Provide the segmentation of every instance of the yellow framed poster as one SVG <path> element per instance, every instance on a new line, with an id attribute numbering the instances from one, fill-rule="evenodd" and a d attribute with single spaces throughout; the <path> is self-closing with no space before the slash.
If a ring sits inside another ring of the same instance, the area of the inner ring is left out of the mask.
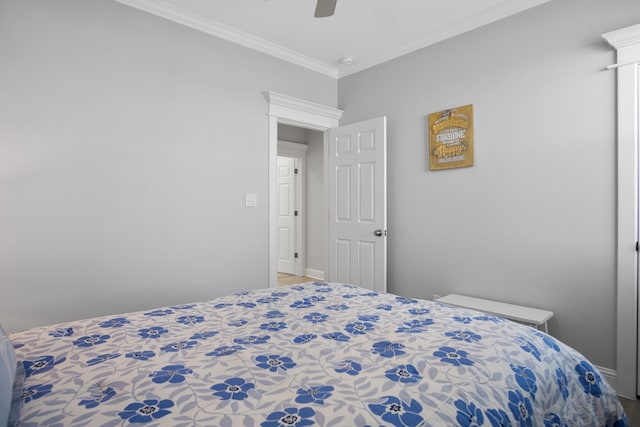
<path id="1" fill-rule="evenodd" d="M 434 113 L 428 115 L 429 149 L 429 170 L 438 170 L 474 166 L 473 135 L 473 105 L 471 104 Z"/>

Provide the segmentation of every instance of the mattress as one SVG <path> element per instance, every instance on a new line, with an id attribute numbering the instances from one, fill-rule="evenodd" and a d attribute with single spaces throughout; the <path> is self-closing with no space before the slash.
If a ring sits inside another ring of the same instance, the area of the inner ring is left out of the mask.
<path id="1" fill-rule="evenodd" d="M 490 315 L 433 302 L 374 292 L 353 285 L 318 283 L 240 293 L 207 301 L 41 327 L 10 335 L 23 376 L 16 398 L 22 403 L 15 425 L 116 426 L 135 424 L 183 426 L 381 426 L 627 426 L 626 418 L 617 397 L 595 367 L 578 352 L 541 331 Z"/>

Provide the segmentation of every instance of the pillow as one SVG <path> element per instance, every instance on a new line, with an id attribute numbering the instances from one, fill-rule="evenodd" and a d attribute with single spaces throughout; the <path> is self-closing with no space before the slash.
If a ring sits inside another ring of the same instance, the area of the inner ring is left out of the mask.
<path id="1" fill-rule="evenodd" d="M 4 330 L 0 326 L 0 426 L 4 425 L 8 425 L 10 412 L 11 411 L 12 401 L 17 364 L 16 355 L 12 344 Z"/>

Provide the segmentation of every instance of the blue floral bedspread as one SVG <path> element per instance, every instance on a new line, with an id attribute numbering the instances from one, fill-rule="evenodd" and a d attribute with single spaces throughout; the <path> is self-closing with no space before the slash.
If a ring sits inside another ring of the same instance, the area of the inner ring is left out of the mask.
<path id="1" fill-rule="evenodd" d="M 172 426 L 381 426 L 627 426 L 620 403 L 604 379 L 581 354 L 538 330 L 471 310 L 375 292 L 350 285 L 311 283 L 304 285 L 243 293 L 208 301 L 135 313 L 90 319 L 34 329 L 10 335 L 25 374 L 19 398 L 23 401 L 18 426 L 124 426 L 133 423 Z"/>

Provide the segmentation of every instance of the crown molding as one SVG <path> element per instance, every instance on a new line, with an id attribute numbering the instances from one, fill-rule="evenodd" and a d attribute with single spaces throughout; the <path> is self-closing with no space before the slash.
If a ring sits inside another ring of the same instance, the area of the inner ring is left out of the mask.
<path id="1" fill-rule="evenodd" d="M 120 3 L 161 17 L 166 19 L 252 49 L 337 79 L 337 68 L 316 59 L 236 29 L 166 3 L 162 3 L 155 0 L 113 0 Z"/>
<path id="2" fill-rule="evenodd" d="M 499 4 L 463 19 L 438 30 L 431 31 L 423 37 L 396 49 L 391 50 L 362 61 L 357 61 L 350 65 L 340 65 L 338 68 L 338 78 L 344 77 L 372 67 L 445 40 L 475 29 L 507 17 L 524 11 L 551 1 L 552 0 L 527 0 L 519 2 L 505 1 Z"/>
<path id="3" fill-rule="evenodd" d="M 619 30 L 614 31 L 603 34 L 602 36 L 610 45 L 616 49 L 620 49 L 626 47 L 638 44 L 640 44 L 640 23 L 632 26 L 626 27 Z"/>
<path id="4" fill-rule="evenodd" d="M 326 63 L 296 51 L 271 42 L 169 4 L 155 0 L 113 0 L 115 1 L 226 40 L 320 73 L 336 79 L 347 76 L 391 60 L 428 46 L 537 6 L 552 0 L 525 0 L 516 2 L 506 0 L 494 6 L 438 30 L 433 31 L 421 38 L 417 39 L 398 48 L 387 51 L 373 57 L 357 60 L 352 64 L 341 64 L 337 66 Z"/>
<path id="5" fill-rule="evenodd" d="M 638 24 L 603 34 L 602 36 L 610 45 L 616 49 L 617 64 L 609 65 L 607 69 L 617 68 L 638 63 L 640 60 L 640 24 Z"/>

